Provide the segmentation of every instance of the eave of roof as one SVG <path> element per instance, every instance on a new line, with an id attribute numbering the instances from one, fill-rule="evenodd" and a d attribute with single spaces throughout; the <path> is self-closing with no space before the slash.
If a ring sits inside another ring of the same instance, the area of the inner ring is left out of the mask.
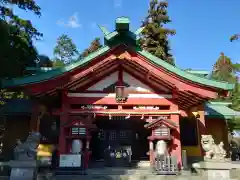
<path id="1" fill-rule="evenodd" d="M 106 46 L 105 46 L 100 49 L 92 53 L 83 59 L 79 61 L 73 63 L 61 68 L 52 70 L 53 71 L 48 71 L 44 73 L 38 74 L 31 76 L 24 77 L 11 79 L 12 80 L 2 80 L 2 87 L 6 87 L 21 86 L 23 85 L 37 83 L 51 79 L 73 70 L 76 68 L 78 68 L 88 64 L 93 59 L 104 54 L 110 50 L 110 47 Z"/>
<path id="2" fill-rule="evenodd" d="M 222 89 L 227 90 L 231 90 L 234 88 L 234 84 L 230 84 L 225 82 L 221 82 L 212 80 L 202 77 L 186 72 L 164 61 L 148 52 L 144 50 L 139 50 L 138 53 L 143 56 L 147 58 L 152 63 L 162 67 L 168 71 L 177 75 L 187 80 L 200 84 L 208 86 Z"/>
<path id="3" fill-rule="evenodd" d="M 211 72 L 208 71 L 202 70 L 184 70 L 187 72 L 193 74 L 206 75 L 207 75 Z"/>
<path id="4" fill-rule="evenodd" d="M 234 117 L 238 117 L 240 116 L 240 112 L 234 110 L 226 106 L 228 105 L 226 103 L 225 105 L 223 101 L 221 105 L 221 102 L 218 102 L 218 104 L 210 103 L 205 104 L 205 115 L 210 118 L 219 118 L 230 119 Z"/>

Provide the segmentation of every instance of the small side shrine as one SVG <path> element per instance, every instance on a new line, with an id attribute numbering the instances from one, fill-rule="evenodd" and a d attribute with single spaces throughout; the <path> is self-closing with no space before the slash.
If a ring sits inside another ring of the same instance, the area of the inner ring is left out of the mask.
<path id="1" fill-rule="evenodd" d="M 173 141 L 175 140 L 173 139 L 178 137 L 173 136 L 173 131 L 176 131 L 177 133 L 177 127 L 178 127 L 176 123 L 168 119 L 164 119 L 160 117 L 160 118 L 152 120 L 153 119 L 148 120 L 148 125 L 147 123 L 144 127 L 148 129 L 151 129 L 151 136 L 148 137 L 149 143 L 149 148 L 150 146 L 149 152 L 150 160 L 150 164 L 153 165 L 155 157 L 156 145 L 155 146 L 153 145 L 158 143 L 155 142 L 164 141 L 167 145 L 167 153 L 170 154 L 171 154 L 171 150 L 174 145 Z"/>
<path id="2" fill-rule="evenodd" d="M 84 119 L 84 118 L 77 116 L 78 117 L 73 117 L 71 121 L 67 124 L 63 125 L 64 129 L 62 136 L 65 137 L 65 142 L 66 142 L 65 146 L 66 154 L 64 154 L 60 155 L 60 167 L 73 167 L 78 166 L 76 167 L 82 166 L 87 169 L 89 162 L 89 157 L 91 153 L 90 149 L 89 151 L 89 146 L 91 138 L 91 132 L 96 129 L 96 125 L 92 123 L 92 119 L 88 116 Z M 74 156 L 81 154 L 81 157 L 77 158 Z M 76 160 L 80 162 L 73 163 L 69 163 L 74 161 Z M 82 157 L 84 158 L 82 161 Z"/>

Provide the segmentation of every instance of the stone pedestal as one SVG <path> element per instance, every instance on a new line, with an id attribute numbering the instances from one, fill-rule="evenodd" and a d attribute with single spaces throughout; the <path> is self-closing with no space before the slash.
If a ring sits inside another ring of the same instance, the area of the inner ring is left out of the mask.
<path id="1" fill-rule="evenodd" d="M 214 162 L 202 161 L 204 162 L 195 163 L 193 164 L 193 168 L 194 168 L 199 172 L 203 179 L 208 180 L 227 180 L 231 179 L 230 176 L 230 171 L 232 168 L 231 163 L 229 162 Z"/>
<path id="2" fill-rule="evenodd" d="M 16 161 L 14 160 L 9 162 L 9 165 L 11 168 L 10 180 L 35 180 L 37 176 L 37 164 L 35 160 L 33 161 Z"/>

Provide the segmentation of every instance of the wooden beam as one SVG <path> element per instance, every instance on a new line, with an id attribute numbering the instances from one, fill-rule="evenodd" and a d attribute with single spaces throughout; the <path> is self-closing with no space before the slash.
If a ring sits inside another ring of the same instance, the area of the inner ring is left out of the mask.
<path id="1" fill-rule="evenodd" d="M 196 93 L 205 97 L 212 98 L 217 98 L 218 96 L 217 92 L 215 92 L 206 88 L 200 86 L 194 85 L 190 85 L 189 82 L 187 82 L 183 80 L 177 79 L 177 78 L 170 75 L 166 72 L 164 72 L 158 68 L 153 68 L 153 65 L 148 62 L 139 55 L 137 53 L 137 57 L 132 57 L 132 60 L 128 62 L 132 63 L 134 62 L 138 64 L 136 65 L 141 65 L 147 69 L 151 68 L 152 73 L 157 77 L 160 78 L 160 77 L 166 81 L 169 82 L 173 83 L 175 86 L 181 90 L 188 90 Z"/>
<path id="2" fill-rule="evenodd" d="M 169 86 L 168 88 L 165 83 L 165 85 L 158 83 L 154 81 L 148 81 L 146 82 L 147 79 L 146 78 L 145 74 L 141 71 L 140 71 L 137 69 L 134 70 L 134 71 L 129 67 L 123 64 L 124 71 L 125 71 L 129 74 L 133 76 L 134 78 L 138 79 L 143 83 L 147 85 L 154 90 L 156 90 L 156 92 L 160 91 L 161 92 L 163 88 L 167 90 L 164 91 L 169 92 L 171 90 Z"/>
<path id="3" fill-rule="evenodd" d="M 191 106 L 191 105 L 198 104 L 199 100 L 203 100 L 195 95 L 193 99 L 191 96 L 193 95 L 191 94 L 186 91 L 182 91 L 178 90 L 181 95 L 178 97 L 184 100 L 179 100 L 183 102 L 185 108 L 187 108 Z M 126 63 L 122 65 L 125 67 L 123 68 L 132 75 L 135 76 L 132 74 L 138 74 L 138 72 L 144 72 L 144 70 L 140 69 L 136 68 L 138 67 L 133 67 L 133 65 L 129 65 L 129 63 Z M 169 89 L 173 89 L 174 87 L 174 85 L 170 85 L 170 84 L 163 80 L 162 81 L 158 80 L 157 84 L 159 85 L 160 84 L 165 87 Z M 129 72 L 130 70 L 131 69 L 136 69 L 133 73 Z M 153 83 L 153 81 L 157 80 L 156 78 L 154 79 L 151 78 L 151 83 Z M 137 77 L 135 78 L 139 79 L 139 76 L 140 75 L 136 75 Z M 126 65 L 127 64 L 127 67 Z M 189 102 L 190 101 L 192 102 Z"/>
<path id="4" fill-rule="evenodd" d="M 121 86 L 122 86 L 124 82 L 123 77 L 123 70 L 121 66 L 118 71 L 118 85 Z"/>
<path id="5" fill-rule="evenodd" d="M 109 60 L 112 61 L 116 60 L 116 57 L 113 54 L 116 52 L 120 53 L 118 52 L 123 51 L 118 47 L 114 47 L 105 54 L 99 57 L 95 58 L 96 59 L 81 67 L 75 68 L 74 70 L 70 71 L 48 80 L 37 83 L 27 85 L 23 88 L 28 89 L 31 94 L 39 94 L 42 92 L 46 93 L 44 92 L 50 91 L 56 87 L 62 86 L 67 84 L 72 81 L 72 78 L 78 78 L 76 77 L 80 72 L 82 76 L 84 73 L 88 73 L 86 71 L 90 72 L 105 62 Z M 76 75 L 76 76 L 72 76 L 75 75 Z"/>
<path id="6" fill-rule="evenodd" d="M 128 105 L 170 105 L 172 104 L 171 100 L 163 98 L 162 99 L 150 98 L 146 99 L 145 97 L 144 99 L 138 98 L 132 98 L 128 99 L 125 103 L 117 103 L 115 98 L 110 98 L 106 97 L 104 98 L 97 97 L 93 98 L 85 97 L 69 97 L 69 100 L 71 104 L 86 104 L 103 105 L 117 105 L 121 104 Z"/>
<path id="7" fill-rule="evenodd" d="M 164 87 L 164 88 L 169 90 L 167 91 L 173 91 L 171 90 L 175 87 L 174 84 L 172 84 L 161 79 L 152 77 L 150 76 L 147 79 L 146 77 L 145 70 L 144 70 L 132 65 L 132 64 L 125 62 L 127 63 L 123 64 L 125 70 L 130 74 L 134 76 L 134 74 L 136 78 L 141 79 L 142 79 L 142 82 L 147 82 L 145 81 L 149 82 L 146 84 L 150 84 L 151 87 L 151 84 L 156 84 L 154 85 L 160 87 Z M 151 75 L 151 73 L 149 73 L 149 71 L 146 72 L 148 75 Z M 132 69 L 135 69 L 135 71 L 132 71 Z"/>
<path id="8" fill-rule="evenodd" d="M 112 71 L 117 67 L 117 64 L 115 63 L 111 63 L 113 64 L 108 64 L 106 72 L 104 72 L 101 68 L 98 73 L 98 71 L 97 71 L 95 76 L 91 76 L 91 74 L 89 74 L 83 77 L 71 84 L 69 81 L 68 85 L 65 85 L 64 88 L 66 88 L 71 89 L 69 88 L 74 87 L 74 85 L 78 86 L 80 86 L 76 88 L 80 88 L 82 86 L 87 86 L 87 84 L 91 84 L 92 80 L 94 82 L 96 82 L 98 78 L 99 80 L 103 77 L 100 76 L 103 76 Z M 52 95 L 56 93 L 56 86 L 55 88 L 50 90 L 50 91 L 45 92 L 42 96 L 47 94 Z M 80 83 L 81 85 L 81 86 L 79 85 Z"/>
<path id="9" fill-rule="evenodd" d="M 93 66 L 88 68 L 83 71 L 82 71 L 77 74 L 72 75 L 70 82 L 65 85 L 65 87 L 71 88 L 71 87 L 76 85 L 77 81 L 83 77 L 88 75 L 90 73 L 94 73 L 95 76 L 97 72 L 103 68 L 105 69 L 109 67 L 109 65 L 113 65 L 112 64 L 115 60 L 110 56 L 106 58 L 98 63 L 97 63 Z"/>
<path id="10" fill-rule="evenodd" d="M 178 100 L 182 100 L 186 102 L 191 102 L 195 103 L 199 102 L 199 99 L 194 99 L 194 97 L 186 95 L 184 92 L 179 92 Z"/>
<path id="11" fill-rule="evenodd" d="M 124 63 L 124 67 L 127 69 L 132 69 L 130 70 L 134 69 L 135 71 L 133 73 L 143 74 L 146 80 L 146 75 L 152 75 L 150 76 L 149 77 L 150 80 L 155 80 L 158 84 L 162 84 L 160 85 L 167 87 L 165 88 L 171 89 L 175 87 L 175 85 L 174 84 L 163 79 L 158 77 L 154 77 L 154 74 L 152 74 L 151 69 L 152 68 L 147 69 L 143 67 L 140 67 L 139 64 L 133 63 L 129 63 L 129 61 L 127 61 Z"/>
<path id="12" fill-rule="evenodd" d="M 113 114 L 118 115 L 118 114 L 127 115 L 146 115 L 144 116 L 153 115 L 167 115 L 176 114 L 180 114 L 180 111 L 162 110 L 126 110 L 122 109 L 120 112 L 118 109 L 113 109 L 97 110 L 93 110 L 75 109 L 70 109 L 68 112 L 68 113 L 73 114 L 95 114 L 102 114 L 109 115 L 107 114 L 115 115 Z M 60 109 L 56 109 L 51 113 L 54 115 L 60 115 L 61 113 Z"/>
<path id="13" fill-rule="evenodd" d="M 119 65 L 114 62 L 113 63 L 106 65 L 106 69 L 99 69 L 99 71 L 96 71 L 94 75 L 95 76 L 88 75 L 90 76 L 85 76 L 85 78 L 83 79 L 79 79 L 79 80 L 74 82 L 74 83 L 68 85 L 68 88 L 72 90 L 75 90 L 81 88 L 82 91 L 90 87 L 101 80 L 106 77 L 110 74 L 113 73 L 117 68 L 118 66 Z"/>

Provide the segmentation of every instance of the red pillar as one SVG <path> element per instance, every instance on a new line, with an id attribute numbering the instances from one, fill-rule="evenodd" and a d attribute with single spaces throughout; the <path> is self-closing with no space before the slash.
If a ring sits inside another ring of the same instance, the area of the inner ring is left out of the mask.
<path id="1" fill-rule="evenodd" d="M 84 155 L 85 155 L 84 160 L 85 158 L 84 163 L 84 165 L 86 169 L 88 168 L 91 151 L 90 153 L 89 149 L 91 137 L 88 136 L 86 140 L 86 147 Z"/>
<path id="2" fill-rule="evenodd" d="M 39 112 L 39 108 L 37 103 L 34 103 L 32 107 L 32 113 L 30 123 L 30 132 L 32 131 L 37 132 L 35 131 L 39 132 L 39 129 L 37 129 L 37 123 Z"/>
<path id="3" fill-rule="evenodd" d="M 171 116 L 171 120 L 175 122 L 178 126 L 176 130 L 174 130 L 172 134 L 173 138 L 173 146 L 175 146 L 175 148 L 173 148 L 171 154 L 177 157 L 177 160 L 178 166 L 181 170 L 182 166 L 182 151 L 180 137 L 180 130 L 179 115 L 177 114 L 172 114 Z M 178 111 L 178 105 L 172 105 L 171 108 L 172 111 Z"/>
<path id="4" fill-rule="evenodd" d="M 152 168 L 154 165 L 155 160 L 154 153 L 154 146 L 152 140 L 149 140 L 149 154 L 150 164 Z"/>
<path id="5" fill-rule="evenodd" d="M 67 149 L 66 145 L 67 145 L 66 143 L 65 130 L 63 125 L 61 124 L 65 124 L 68 120 L 69 116 L 68 112 L 69 108 L 69 104 L 67 95 L 67 91 L 65 90 L 63 90 L 62 93 L 62 100 L 61 102 L 62 104 L 60 118 L 60 126 L 59 143 L 59 154 L 63 154 L 67 153 L 66 150 Z"/>
<path id="6" fill-rule="evenodd" d="M 205 123 L 205 116 L 204 105 L 201 105 L 197 107 L 199 117 L 197 117 L 197 124 L 199 135 L 199 142 L 201 150 L 202 157 L 203 156 L 205 155 L 205 151 L 202 149 L 201 144 L 201 135 L 205 135 L 207 132 L 206 126 Z"/>

